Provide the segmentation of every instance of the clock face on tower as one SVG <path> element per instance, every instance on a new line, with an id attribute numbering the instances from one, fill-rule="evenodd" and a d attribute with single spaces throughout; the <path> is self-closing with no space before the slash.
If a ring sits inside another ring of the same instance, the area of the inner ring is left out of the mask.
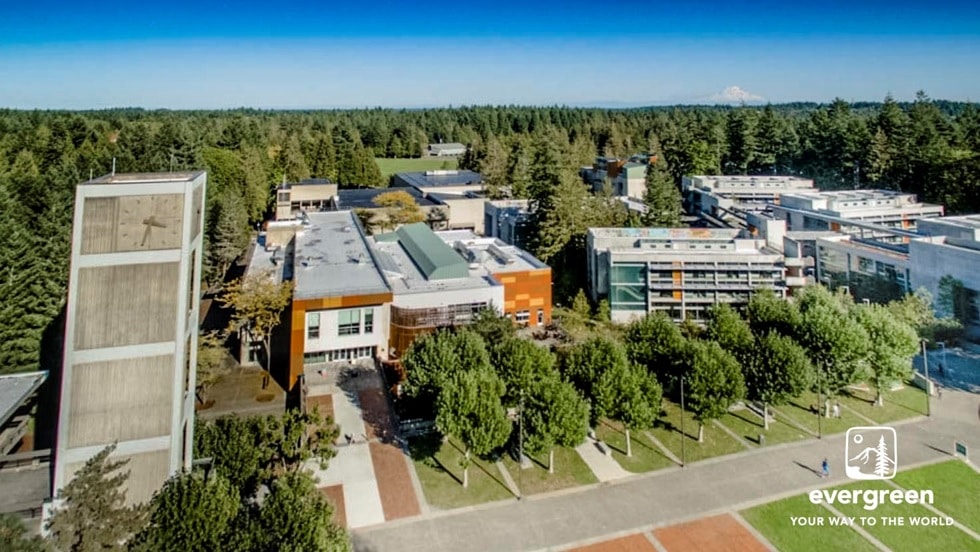
<path id="1" fill-rule="evenodd" d="M 125 196 L 118 198 L 117 214 L 116 251 L 176 249 L 181 248 L 181 236 L 183 225 L 183 195 L 177 194 L 165 195 Z"/>

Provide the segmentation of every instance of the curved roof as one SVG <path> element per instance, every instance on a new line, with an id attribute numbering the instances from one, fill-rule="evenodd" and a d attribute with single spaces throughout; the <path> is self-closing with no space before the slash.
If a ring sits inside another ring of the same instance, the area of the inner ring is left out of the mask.
<path id="1" fill-rule="evenodd" d="M 467 278 L 469 274 L 468 263 L 456 251 L 441 239 L 424 223 L 415 223 L 400 227 L 396 232 L 399 241 L 423 274 L 427 280 L 434 280 L 454 278 Z"/>

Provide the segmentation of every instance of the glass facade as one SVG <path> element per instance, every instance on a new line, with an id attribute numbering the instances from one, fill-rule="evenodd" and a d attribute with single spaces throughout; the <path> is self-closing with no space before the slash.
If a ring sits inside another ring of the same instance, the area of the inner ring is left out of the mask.
<path id="1" fill-rule="evenodd" d="M 642 263 L 629 263 L 627 264 L 614 264 L 610 269 L 610 307 L 614 310 L 647 310 L 647 294 L 646 265 Z"/>

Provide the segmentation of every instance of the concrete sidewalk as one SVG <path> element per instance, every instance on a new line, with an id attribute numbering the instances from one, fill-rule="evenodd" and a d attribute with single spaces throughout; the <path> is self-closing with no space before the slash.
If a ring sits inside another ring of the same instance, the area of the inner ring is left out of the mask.
<path id="1" fill-rule="evenodd" d="M 413 520 L 397 521 L 379 527 L 352 532 L 356 550 L 445 551 L 536 550 L 554 548 L 607 535 L 639 530 L 753 505 L 823 487 L 848 482 L 843 473 L 845 435 L 840 434 L 820 440 L 810 440 L 794 445 L 758 449 L 640 476 L 626 478 L 578 492 L 563 492 L 550 496 L 460 510 Z M 940 401 L 933 401 L 933 418 L 897 426 L 900 468 L 947 458 L 954 439 L 966 442 L 974 450 L 980 450 L 980 428 L 976 415 L 980 396 L 950 392 Z M 822 480 L 816 474 L 824 457 L 830 459 L 832 476 Z"/>

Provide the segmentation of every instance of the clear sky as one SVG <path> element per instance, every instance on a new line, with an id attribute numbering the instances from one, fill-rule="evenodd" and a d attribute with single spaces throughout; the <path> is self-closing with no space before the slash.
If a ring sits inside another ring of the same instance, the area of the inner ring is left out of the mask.
<path id="1" fill-rule="evenodd" d="M 687 0 L 665 3 L 650 1 L 432 1 L 259 2 L 254 0 L 141 2 L 137 0 L 11 0 L 0 7 L 0 108 L 96 108 L 130 106 L 153 108 L 225 108 L 410 107 L 480 104 L 619 105 L 707 102 L 732 85 L 768 101 L 880 100 L 888 93 L 903 101 L 922 88 L 933 98 L 980 101 L 980 1 L 830 0 L 804 2 L 760 0 L 719 2 Z"/>

